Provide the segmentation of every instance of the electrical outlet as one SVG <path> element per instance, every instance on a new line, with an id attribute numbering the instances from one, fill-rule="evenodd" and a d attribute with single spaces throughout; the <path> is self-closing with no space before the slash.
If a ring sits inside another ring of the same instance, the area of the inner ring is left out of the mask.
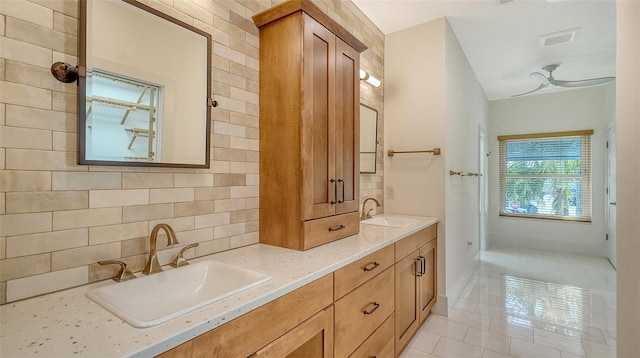
<path id="1" fill-rule="evenodd" d="M 388 186 L 387 189 L 387 198 L 390 199 L 395 199 L 395 188 L 391 186 Z"/>

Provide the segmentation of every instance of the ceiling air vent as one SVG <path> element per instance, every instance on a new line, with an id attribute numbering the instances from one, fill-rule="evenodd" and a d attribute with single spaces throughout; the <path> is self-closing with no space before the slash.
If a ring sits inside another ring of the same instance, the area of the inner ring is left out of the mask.
<path id="1" fill-rule="evenodd" d="M 566 43 L 574 41 L 580 28 L 575 28 L 543 35 L 540 36 L 539 41 L 539 47 L 546 47 L 554 45 Z"/>

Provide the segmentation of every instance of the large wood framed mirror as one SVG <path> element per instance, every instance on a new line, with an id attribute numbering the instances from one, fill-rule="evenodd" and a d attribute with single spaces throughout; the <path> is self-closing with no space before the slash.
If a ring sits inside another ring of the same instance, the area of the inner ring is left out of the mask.
<path id="1" fill-rule="evenodd" d="M 209 168 L 210 154 L 211 85 L 211 35 L 134 0 L 80 0 L 80 27 L 78 160 L 80 164 Z"/>
<path id="2" fill-rule="evenodd" d="M 376 174 L 377 150 L 377 146 L 378 142 L 377 137 L 378 112 L 374 109 L 361 103 L 360 108 L 360 173 L 365 174 Z"/>

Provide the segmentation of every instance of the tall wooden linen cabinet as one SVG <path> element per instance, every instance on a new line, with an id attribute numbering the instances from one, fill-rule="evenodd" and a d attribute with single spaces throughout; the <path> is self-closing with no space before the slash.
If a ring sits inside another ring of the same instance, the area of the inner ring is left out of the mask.
<path id="1" fill-rule="evenodd" d="M 359 229 L 358 207 L 359 203 L 359 54 L 367 47 L 325 14 L 308 0 L 290 0 L 254 16 L 253 20 L 260 30 L 260 210 L 260 242 L 300 250 L 304 250 L 357 233 Z"/>

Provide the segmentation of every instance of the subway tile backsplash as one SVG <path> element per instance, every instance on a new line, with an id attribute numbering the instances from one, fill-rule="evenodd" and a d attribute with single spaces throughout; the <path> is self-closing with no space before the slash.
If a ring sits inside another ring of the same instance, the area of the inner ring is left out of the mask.
<path id="1" fill-rule="evenodd" d="M 78 46 L 78 0 L 2 0 L 0 4 L 0 199 L 0 304 L 106 279 L 115 273 L 116 267 L 97 265 L 96 261 L 104 259 L 122 259 L 136 272 L 143 268 L 149 248 L 147 239 L 152 227 L 159 222 L 169 223 L 176 231 L 181 245 L 198 242 L 200 246 L 187 252 L 186 257 L 202 256 L 258 242 L 259 162 L 259 34 L 250 17 L 280 2 L 265 0 L 171 0 L 167 1 L 141 0 L 145 4 L 210 33 L 213 39 L 212 74 L 212 93 L 221 106 L 212 109 L 211 169 L 201 169 L 83 166 L 77 164 L 77 86 L 56 81 L 48 69 L 55 60 L 77 64 Z M 314 0 L 316 4 L 369 47 L 361 56 L 361 66 L 378 78 L 383 78 L 384 35 L 349 1 Z M 382 163 L 383 89 L 362 84 L 361 101 L 379 111 L 378 173 L 361 175 L 361 201 L 370 195 L 382 200 L 383 186 Z M 181 247 L 168 248 L 163 235 L 158 241 L 159 259 L 165 265 Z"/>

